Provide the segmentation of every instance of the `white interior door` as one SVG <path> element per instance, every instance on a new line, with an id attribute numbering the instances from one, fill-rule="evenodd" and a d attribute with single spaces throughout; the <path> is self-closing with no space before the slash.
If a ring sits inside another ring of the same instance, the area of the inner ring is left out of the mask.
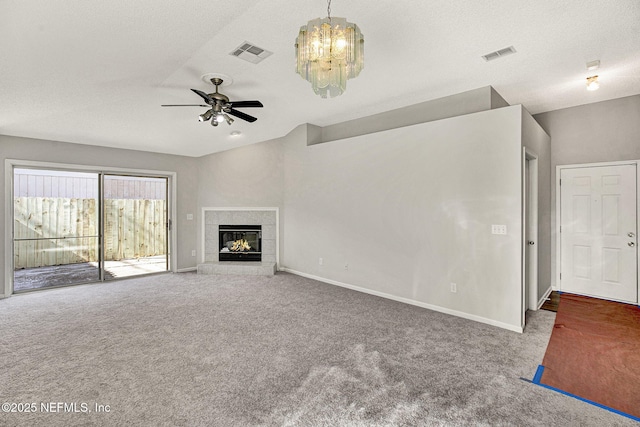
<path id="1" fill-rule="evenodd" d="M 567 292 L 632 303 L 637 303 L 637 210 L 636 165 L 618 165 L 610 166 L 561 169 L 560 203 L 561 215 L 561 263 L 560 290 Z"/>

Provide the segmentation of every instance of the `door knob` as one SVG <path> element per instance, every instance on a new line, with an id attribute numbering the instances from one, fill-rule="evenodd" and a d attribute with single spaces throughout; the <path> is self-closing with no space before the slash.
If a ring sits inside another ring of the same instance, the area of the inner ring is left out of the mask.
<path id="1" fill-rule="evenodd" d="M 636 236 L 635 235 L 633 232 L 629 232 L 628 235 L 628 237 L 632 238 Z"/>
<path id="2" fill-rule="evenodd" d="M 530 245 L 534 245 L 536 243 L 533 241 L 528 241 L 529 246 Z"/>
<path id="3" fill-rule="evenodd" d="M 633 242 L 628 242 L 628 246 L 633 247 L 635 246 L 635 243 Z"/>

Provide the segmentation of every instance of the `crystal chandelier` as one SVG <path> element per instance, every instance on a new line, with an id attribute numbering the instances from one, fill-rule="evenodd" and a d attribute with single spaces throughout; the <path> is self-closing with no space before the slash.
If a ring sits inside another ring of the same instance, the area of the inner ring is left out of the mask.
<path id="1" fill-rule="evenodd" d="M 323 98 L 327 98 L 327 92 L 332 98 L 341 95 L 346 89 L 346 79 L 357 77 L 364 66 L 364 38 L 357 25 L 347 22 L 345 18 L 331 17 L 330 10 L 331 0 L 328 0 L 327 17 L 322 19 L 319 18 L 309 21 L 307 25 L 301 27 L 295 44 L 297 61 L 296 72 L 312 84 L 314 92 Z"/>

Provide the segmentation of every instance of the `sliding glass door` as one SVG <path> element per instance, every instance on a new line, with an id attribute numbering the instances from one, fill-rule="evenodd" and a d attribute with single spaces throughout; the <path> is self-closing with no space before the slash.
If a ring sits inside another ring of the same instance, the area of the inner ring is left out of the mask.
<path id="1" fill-rule="evenodd" d="M 13 256 L 14 272 L 14 293 L 44 288 L 94 282 L 159 272 L 168 271 L 168 179 L 164 177 L 150 177 L 39 169 L 14 168 Z"/>
<path id="2" fill-rule="evenodd" d="M 94 173 L 25 169 L 14 169 L 14 225 L 13 230 L 14 292 L 26 291 L 40 288 L 79 283 L 88 283 L 100 280 L 99 257 L 99 193 L 98 189 L 99 175 Z"/>
<path id="3" fill-rule="evenodd" d="M 104 276 L 106 280 L 164 271 L 168 271 L 167 228 L 167 178 L 143 177 L 116 175 L 104 175 L 104 196 L 103 200 L 104 218 Z"/>

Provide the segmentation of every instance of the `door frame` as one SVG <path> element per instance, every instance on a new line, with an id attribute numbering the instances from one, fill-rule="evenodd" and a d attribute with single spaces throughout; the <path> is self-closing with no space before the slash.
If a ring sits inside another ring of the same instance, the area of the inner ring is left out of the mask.
<path id="1" fill-rule="evenodd" d="M 538 155 L 524 146 L 523 151 L 522 184 L 522 193 L 523 213 L 524 217 L 522 223 L 522 258 L 523 302 L 524 312 L 538 309 L 538 293 L 539 289 L 538 276 L 538 249 L 540 245 L 538 229 Z M 531 231 L 535 247 L 529 251 L 529 257 L 526 256 L 529 243 L 527 236 L 527 231 Z M 527 299 L 524 293 L 528 291 L 529 306 L 527 307 L 525 303 Z M 527 162 L 529 165 L 529 177 L 526 176 L 527 170 Z M 529 192 L 526 187 L 527 177 L 529 180 Z M 529 289 L 525 288 L 527 283 L 529 283 Z"/>
<path id="2" fill-rule="evenodd" d="M 68 170 L 82 172 L 93 172 L 101 174 L 124 174 L 142 176 L 162 177 L 167 179 L 170 190 L 167 194 L 167 200 L 168 206 L 167 210 L 168 216 L 167 220 L 169 224 L 173 223 L 172 219 L 177 217 L 177 173 L 172 171 L 165 171 L 103 166 L 94 166 L 13 159 L 5 159 L 5 231 L 4 236 L 5 258 L 5 266 L 4 289 L 0 289 L 0 298 L 5 298 L 13 295 L 13 274 L 14 262 L 13 249 L 14 195 L 14 168 L 34 168 L 58 170 Z M 175 227 L 170 227 L 168 248 L 169 254 L 169 265 L 168 271 L 177 272 L 177 231 Z M 102 241 L 99 246 L 102 247 Z"/>
<path id="3" fill-rule="evenodd" d="M 525 327 L 526 319 L 526 311 L 529 309 L 534 310 L 538 310 L 538 250 L 539 246 L 538 219 L 538 154 L 523 146 L 522 157 L 522 259 L 522 324 Z M 527 249 L 528 245 L 527 232 L 529 229 L 535 237 L 535 249 L 529 251 L 529 255 L 527 258 Z M 529 164 L 529 176 L 527 177 L 527 163 Z M 528 192 L 527 191 L 527 178 L 529 183 Z M 527 307 L 527 296 L 529 303 Z M 527 283 L 529 284 L 528 290 Z"/>
<path id="4" fill-rule="evenodd" d="M 554 230 L 556 238 L 555 241 L 555 253 L 556 263 L 554 275 L 555 281 L 554 290 L 561 290 L 561 279 L 560 275 L 562 270 L 560 224 L 561 226 L 561 187 L 560 185 L 561 173 L 563 169 L 572 169 L 598 167 L 630 165 L 636 165 L 636 235 L 640 228 L 640 160 L 630 160 L 628 161 L 600 162 L 592 163 L 560 165 L 556 165 L 555 186 L 556 195 L 555 208 L 555 226 Z M 640 275 L 636 274 L 636 278 L 637 300 L 636 304 L 640 306 Z M 640 262 L 640 250 L 637 250 L 636 269 L 639 274 Z"/>
<path id="5" fill-rule="evenodd" d="M 105 208 L 104 197 L 105 191 L 104 187 L 105 183 L 105 178 L 108 176 L 115 177 L 141 179 L 148 178 L 164 180 L 165 186 L 165 203 L 166 221 L 164 230 L 165 246 L 165 264 L 167 268 L 164 272 L 169 271 L 174 271 L 169 267 L 172 266 L 170 257 L 172 252 L 170 246 L 171 240 L 169 230 L 172 229 L 171 223 L 172 223 L 169 213 L 169 199 L 170 181 L 169 177 L 156 174 L 139 175 L 133 172 L 122 173 L 118 173 L 111 171 L 101 171 L 99 175 L 100 199 L 101 200 L 100 207 L 100 229 L 103 233 L 101 237 L 100 252 L 101 250 L 100 263 L 100 281 L 106 281 L 106 243 L 104 234 L 105 230 Z M 123 279 L 138 276 L 134 275 L 121 277 Z M 154 273 L 143 273 L 146 274 L 156 274 Z"/>

